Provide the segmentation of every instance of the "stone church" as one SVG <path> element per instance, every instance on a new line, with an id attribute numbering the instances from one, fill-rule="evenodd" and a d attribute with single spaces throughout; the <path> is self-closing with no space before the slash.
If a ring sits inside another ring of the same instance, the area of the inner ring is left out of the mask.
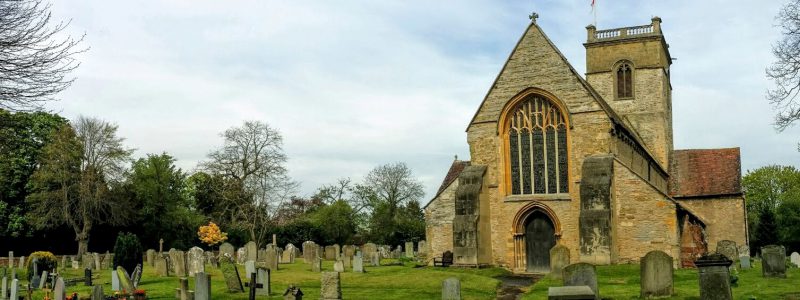
<path id="1" fill-rule="evenodd" d="M 578 73 L 536 23 L 534 18 L 514 48 L 467 127 L 470 160 L 453 162 L 434 198 L 425 207 L 427 250 L 435 257 L 452 250 L 455 265 L 468 266 L 492 265 L 506 267 L 517 273 L 549 272 L 549 249 L 558 244 L 567 246 L 571 263 L 614 264 L 636 262 L 650 250 L 661 250 L 675 258 L 676 265 L 692 267 L 694 259 L 708 251 L 714 251 L 718 241 L 729 240 L 747 246 L 747 223 L 742 189 L 739 148 L 677 150 L 673 148 L 671 64 L 673 60 L 661 28 L 661 19 L 655 16 L 648 25 L 602 30 L 590 25 L 587 29 L 585 78 Z"/>

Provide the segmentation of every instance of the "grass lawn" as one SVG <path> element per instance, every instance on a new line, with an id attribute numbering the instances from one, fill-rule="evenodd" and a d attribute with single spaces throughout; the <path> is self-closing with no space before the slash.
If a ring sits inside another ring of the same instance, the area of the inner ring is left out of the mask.
<path id="1" fill-rule="evenodd" d="M 462 289 L 462 299 L 494 299 L 500 281 L 492 277 L 509 273 L 505 269 L 497 268 L 475 269 L 415 267 L 411 264 L 374 267 L 365 267 L 366 273 L 358 273 L 346 272 L 341 274 L 342 291 L 344 299 L 439 299 L 441 295 L 441 285 L 445 278 L 454 277 L 460 278 Z M 272 289 L 271 298 L 282 299 L 282 294 L 291 283 L 300 287 L 304 294 L 304 299 L 319 299 L 320 285 L 320 273 L 310 272 L 310 265 L 304 263 L 299 259 L 293 264 L 280 264 L 280 270 L 272 273 Z M 147 291 L 148 299 L 174 299 L 175 290 L 179 285 L 178 277 L 156 277 L 154 268 L 145 266 L 139 287 Z M 247 293 L 228 293 L 222 274 L 219 270 L 207 264 L 206 271 L 212 275 L 212 299 L 247 299 Z M 111 270 L 102 270 L 94 284 L 102 284 L 106 294 L 111 294 Z M 82 296 L 88 296 L 92 289 L 81 284 L 67 288 L 68 293 L 77 292 Z M 82 270 L 67 269 L 65 278 L 82 277 Z M 323 261 L 323 271 L 333 271 L 333 261 Z M 32 299 L 43 299 L 44 292 L 36 291 Z M 384 259 L 381 263 L 392 264 L 396 260 Z M 194 279 L 189 279 L 190 290 L 194 288 Z M 240 276 L 244 271 L 244 266 L 239 266 Z M 18 272 L 18 278 L 23 275 Z"/>
<path id="2" fill-rule="evenodd" d="M 787 270 L 787 278 L 783 279 L 773 278 L 767 279 L 762 277 L 760 261 L 754 261 L 752 269 L 738 271 L 738 286 L 732 288 L 734 299 L 800 299 L 800 269 L 794 268 Z M 597 266 L 599 290 L 603 299 L 639 299 L 640 287 L 640 274 L 639 265 Z M 699 299 L 699 290 L 698 271 L 694 269 L 677 269 L 674 275 L 674 296 L 668 299 Z M 561 280 L 556 280 L 548 275 L 532 287 L 522 299 L 547 299 L 547 291 L 549 286 L 562 286 Z"/>

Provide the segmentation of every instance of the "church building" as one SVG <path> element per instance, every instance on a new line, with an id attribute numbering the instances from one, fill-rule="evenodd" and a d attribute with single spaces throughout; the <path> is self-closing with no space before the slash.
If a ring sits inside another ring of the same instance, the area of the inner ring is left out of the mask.
<path id="1" fill-rule="evenodd" d="M 470 161 L 455 160 L 434 197 L 425 207 L 427 250 L 434 257 L 450 250 L 454 255 L 454 264 L 462 266 L 491 265 L 505 267 L 517 273 L 549 272 L 549 250 L 558 244 L 568 247 L 571 263 L 615 264 L 637 262 L 649 251 L 660 249 L 675 258 L 676 265 L 690 267 L 695 259 L 706 252 L 714 251 L 718 241 L 729 240 L 741 245 L 748 245 L 744 197 L 742 192 L 739 148 L 674 150 L 673 146 L 671 65 L 673 60 L 661 28 L 661 19 L 655 16 L 648 25 L 602 30 L 590 25 L 587 29 L 585 78 L 578 73 L 536 23 L 534 18 L 514 48 L 467 127 Z"/>

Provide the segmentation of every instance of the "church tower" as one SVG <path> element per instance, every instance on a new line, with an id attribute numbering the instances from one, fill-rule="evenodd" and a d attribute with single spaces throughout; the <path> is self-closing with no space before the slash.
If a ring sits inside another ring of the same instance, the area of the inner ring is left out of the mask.
<path id="1" fill-rule="evenodd" d="M 596 30 L 594 25 L 587 26 L 588 40 L 584 45 L 586 49 L 586 78 L 593 88 L 601 95 L 617 114 L 636 131 L 649 151 L 661 165 L 665 169 L 669 168 L 673 147 L 672 114 L 670 72 L 671 58 L 668 47 L 661 30 L 661 19 L 655 16 L 649 25 L 602 30 Z"/>

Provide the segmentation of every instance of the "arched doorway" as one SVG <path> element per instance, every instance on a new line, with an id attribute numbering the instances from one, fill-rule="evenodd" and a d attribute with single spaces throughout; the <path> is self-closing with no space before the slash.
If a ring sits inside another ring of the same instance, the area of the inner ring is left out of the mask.
<path id="1" fill-rule="evenodd" d="M 555 227 L 553 223 L 547 215 L 541 211 L 537 210 L 530 214 L 527 219 L 525 224 L 526 256 L 526 272 L 549 272 L 550 268 L 549 253 L 550 249 L 556 245 L 555 234 Z"/>

